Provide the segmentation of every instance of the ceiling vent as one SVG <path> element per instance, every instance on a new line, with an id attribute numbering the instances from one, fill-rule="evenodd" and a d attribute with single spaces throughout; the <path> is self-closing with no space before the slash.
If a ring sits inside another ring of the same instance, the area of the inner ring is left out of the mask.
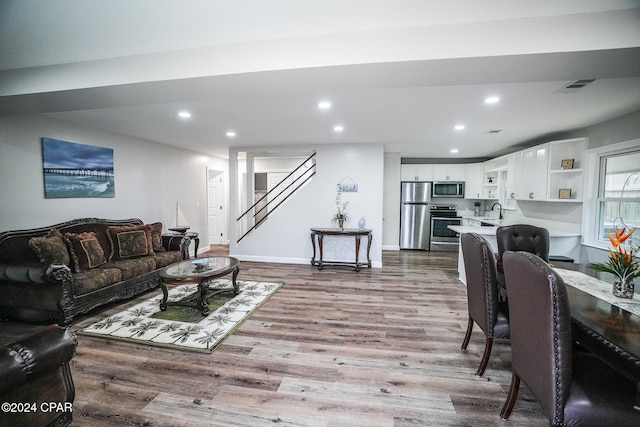
<path id="1" fill-rule="evenodd" d="M 577 80 L 572 82 L 567 85 L 556 91 L 556 93 L 573 93 L 583 88 L 594 81 L 596 80 L 594 79 L 580 79 L 582 80 Z"/>

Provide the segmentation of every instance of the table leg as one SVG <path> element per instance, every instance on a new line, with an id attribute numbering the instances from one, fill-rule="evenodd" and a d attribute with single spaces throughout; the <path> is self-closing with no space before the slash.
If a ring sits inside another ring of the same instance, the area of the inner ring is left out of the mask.
<path id="1" fill-rule="evenodd" d="M 357 273 L 360 269 L 359 263 L 359 259 L 360 239 L 360 235 L 356 235 L 355 238 L 355 269 Z"/>
<path id="2" fill-rule="evenodd" d="M 194 243 L 195 247 L 194 250 L 195 250 L 194 254 L 194 258 L 197 258 L 198 256 L 199 241 L 200 241 L 199 237 L 195 237 L 194 239 Z"/>
<path id="3" fill-rule="evenodd" d="M 371 263 L 370 255 L 370 251 L 372 240 L 372 234 L 370 231 L 367 235 L 368 244 L 367 245 L 367 258 L 368 268 L 371 268 L 372 264 Z"/>
<path id="4" fill-rule="evenodd" d="M 206 316 L 210 313 L 210 309 L 208 305 L 207 299 L 207 295 L 208 285 L 210 279 L 206 279 L 201 281 L 198 285 L 200 292 L 200 297 L 198 305 L 203 315 Z"/>
<path id="5" fill-rule="evenodd" d="M 232 273 L 232 282 L 234 290 L 235 295 L 238 295 L 239 293 L 239 286 L 237 283 L 236 279 L 238 275 L 239 271 L 239 267 L 235 267 Z"/>
<path id="6" fill-rule="evenodd" d="M 323 235 L 321 234 L 319 234 L 317 238 L 318 238 L 319 254 L 319 261 L 318 268 L 320 271 L 323 267 Z"/>
<path id="7" fill-rule="evenodd" d="M 160 309 L 161 311 L 165 311 L 167 309 L 168 291 L 166 283 L 164 283 L 161 279 L 160 282 L 160 287 L 163 293 L 163 297 L 160 303 Z"/>
<path id="8" fill-rule="evenodd" d="M 311 238 L 313 253 L 311 261 L 311 265 L 315 265 L 316 249 L 315 237 L 315 233 L 313 231 L 310 236 Z"/>

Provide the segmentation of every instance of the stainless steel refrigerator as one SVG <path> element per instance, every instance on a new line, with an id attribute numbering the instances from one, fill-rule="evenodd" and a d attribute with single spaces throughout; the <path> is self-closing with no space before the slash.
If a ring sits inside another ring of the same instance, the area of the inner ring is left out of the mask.
<path id="1" fill-rule="evenodd" d="M 431 199 L 431 182 L 401 182 L 401 206 L 400 229 L 400 249 L 416 249 L 429 250 L 430 230 L 430 217 L 429 206 Z"/>

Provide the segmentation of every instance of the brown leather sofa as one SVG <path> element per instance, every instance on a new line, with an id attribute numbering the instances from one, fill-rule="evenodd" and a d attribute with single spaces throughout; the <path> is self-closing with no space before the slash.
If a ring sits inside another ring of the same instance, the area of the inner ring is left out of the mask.
<path id="1" fill-rule="evenodd" d="M 75 353 L 77 342 L 75 335 L 68 329 L 55 325 L 37 326 L 3 321 L 0 326 L 0 400 L 3 406 L 0 412 L 0 425 L 16 427 L 23 426 L 65 426 L 71 422 L 75 392 L 69 364 Z"/>
<path id="2" fill-rule="evenodd" d="M 184 254 L 188 254 L 189 239 L 186 235 L 181 241 L 173 239 L 171 248 L 168 241 L 163 243 L 161 223 L 145 224 L 139 219 L 114 220 L 93 218 L 82 218 L 46 227 L 24 230 L 0 232 L 0 315 L 30 322 L 55 321 L 62 325 L 70 324 L 75 316 L 110 302 L 130 298 L 159 285 L 158 271 L 163 267 L 183 259 Z"/>

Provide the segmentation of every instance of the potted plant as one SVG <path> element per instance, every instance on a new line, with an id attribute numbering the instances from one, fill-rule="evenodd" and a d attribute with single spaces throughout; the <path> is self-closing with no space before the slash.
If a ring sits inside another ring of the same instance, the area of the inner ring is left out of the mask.
<path id="1" fill-rule="evenodd" d="M 634 285 L 633 280 L 640 275 L 640 263 L 636 255 L 633 254 L 633 249 L 630 247 L 628 251 L 622 247 L 622 243 L 624 242 L 635 232 L 636 227 L 626 232 L 626 226 L 619 230 L 617 224 L 614 228 L 615 236 L 609 233 L 609 236 L 612 246 L 609 250 L 609 257 L 605 263 L 592 263 L 588 266 L 598 271 L 606 272 L 614 275 L 613 294 L 618 297 L 625 298 L 633 298 L 634 290 Z"/>
<path id="2" fill-rule="evenodd" d="M 339 228 L 342 230 L 344 229 L 344 224 L 349 221 L 349 216 L 346 211 L 348 205 L 348 201 L 341 203 L 341 194 L 342 193 L 338 192 L 336 197 L 336 201 L 337 211 L 332 218 L 332 223 L 338 223 Z"/>
<path id="3" fill-rule="evenodd" d="M 494 177 L 490 176 L 488 176 L 487 179 L 488 179 L 488 183 L 493 183 L 493 181 Z"/>

